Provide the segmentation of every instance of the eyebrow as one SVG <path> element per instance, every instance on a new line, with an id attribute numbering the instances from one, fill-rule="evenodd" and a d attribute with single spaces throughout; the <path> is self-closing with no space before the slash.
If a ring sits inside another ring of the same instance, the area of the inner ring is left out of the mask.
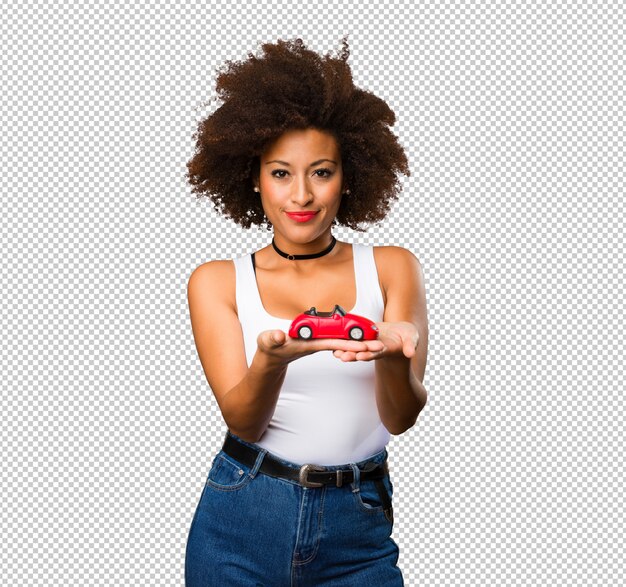
<path id="1" fill-rule="evenodd" d="M 310 166 L 314 166 L 326 161 L 336 164 L 337 162 L 333 160 L 324 158 L 325 159 L 320 159 L 310 164 Z M 290 163 L 284 161 L 278 160 L 274 160 L 266 162 L 266 165 L 272 163 L 278 163 L 286 166 L 290 166 Z"/>

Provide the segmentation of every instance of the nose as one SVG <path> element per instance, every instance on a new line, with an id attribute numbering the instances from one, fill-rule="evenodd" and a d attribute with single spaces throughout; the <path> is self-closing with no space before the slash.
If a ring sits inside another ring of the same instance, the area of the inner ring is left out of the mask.
<path id="1" fill-rule="evenodd" d="M 313 194 L 312 194 L 309 186 L 306 177 L 298 177 L 294 183 L 291 198 L 294 203 L 301 207 L 305 207 L 313 198 Z"/>

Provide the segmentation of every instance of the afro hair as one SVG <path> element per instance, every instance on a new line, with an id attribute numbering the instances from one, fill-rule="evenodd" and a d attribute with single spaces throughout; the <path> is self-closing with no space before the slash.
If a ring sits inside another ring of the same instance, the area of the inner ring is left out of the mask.
<path id="1" fill-rule="evenodd" d="M 195 153 L 187 163 L 187 179 L 197 197 L 208 196 L 217 211 L 246 228 L 265 223 L 268 230 L 272 227 L 264 213 L 260 199 L 253 189 L 253 179 L 258 172 L 259 160 L 266 147 L 287 130 L 313 128 L 331 133 L 337 141 L 340 151 L 345 182 L 350 188 L 350 196 L 342 199 L 334 224 L 339 224 L 363 232 L 360 224 L 380 221 L 387 215 L 391 201 L 397 198 L 400 190 L 399 174 L 410 175 L 405 151 L 389 128 L 395 123 L 395 115 L 386 102 L 370 92 L 355 87 L 347 60 L 349 56 L 347 40 L 344 36 L 341 50 L 336 57 L 329 55 L 321 56 L 306 48 L 302 40 L 280 40 L 275 44 L 262 44 L 260 57 L 250 53 L 245 61 L 227 61 L 217 72 L 216 91 L 222 103 L 212 114 L 200 121 L 193 137 L 196 141 Z"/>

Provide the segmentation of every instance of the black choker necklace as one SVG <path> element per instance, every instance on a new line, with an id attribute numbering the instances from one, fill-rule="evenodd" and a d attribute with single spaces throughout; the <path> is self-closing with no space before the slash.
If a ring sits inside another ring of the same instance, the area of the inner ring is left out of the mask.
<path id="1" fill-rule="evenodd" d="M 299 255 L 294 255 L 288 254 L 282 251 L 276 246 L 274 238 L 272 240 L 272 245 L 276 252 L 283 257 L 292 260 L 298 260 L 318 258 L 323 256 L 331 252 L 337 242 L 335 237 L 331 235 L 332 241 L 330 245 L 325 249 L 319 253 Z"/>

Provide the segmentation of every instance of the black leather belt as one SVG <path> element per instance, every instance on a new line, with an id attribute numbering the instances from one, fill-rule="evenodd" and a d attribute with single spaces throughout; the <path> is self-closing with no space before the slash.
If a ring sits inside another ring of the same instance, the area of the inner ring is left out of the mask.
<path id="1" fill-rule="evenodd" d="M 320 466 L 312 464 L 305 464 L 298 468 L 286 465 L 275 459 L 268 452 L 263 459 L 259 471 L 269 476 L 296 481 L 304 487 L 318 487 L 331 484 L 338 486 L 354 482 L 354 470 L 348 469 L 322 470 Z M 222 449 L 227 454 L 248 467 L 252 468 L 255 464 L 260 451 L 242 443 L 227 433 Z M 379 464 L 374 462 L 367 463 L 364 468 L 360 469 L 360 480 L 381 480 L 389 473 L 386 457 L 384 462 Z"/>

